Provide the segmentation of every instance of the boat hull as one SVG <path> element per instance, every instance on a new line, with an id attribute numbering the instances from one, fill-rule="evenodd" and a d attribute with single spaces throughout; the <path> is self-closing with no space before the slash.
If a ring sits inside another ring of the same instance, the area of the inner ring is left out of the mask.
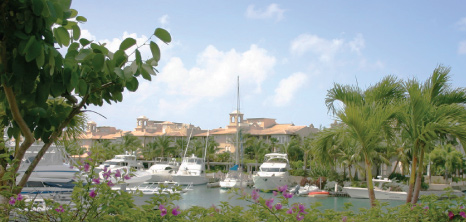
<path id="1" fill-rule="evenodd" d="M 375 196 L 376 199 L 381 200 L 406 200 L 407 194 L 406 192 L 398 192 L 382 190 L 374 190 Z M 367 188 L 351 187 L 343 187 L 343 191 L 347 193 L 352 198 L 361 198 L 365 199 L 369 198 L 368 190 Z"/>
<path id="2" fill-rule="evenodd" d="M 255 188 L 265 192 L 276 190 L 280 187 L 285 185 L 289 185 L 289 177 L 287 176 L 266 176 L 256 175 L 253 177 L 254 187 Z"/>
<path id="3" fill-rule="evenodd" d="M 191 185 L 189 184 L 196 185 L 202 185 L 207 184 L 208 180 L 205 176 L 201 176 L 183 175 L 172 175 L 172 177 L 173 181 L 178 183 L 180 185 Z"/>

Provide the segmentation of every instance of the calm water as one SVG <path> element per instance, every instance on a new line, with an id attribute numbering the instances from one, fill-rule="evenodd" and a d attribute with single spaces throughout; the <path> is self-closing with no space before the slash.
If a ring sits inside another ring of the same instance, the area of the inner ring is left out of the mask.
<path id="1" fill-rule="evenodd" d="M 207 186 L 194 186 L 193 189 L 181 195 L 182 199 L 180 201 L 174 202 L 182 209 L 186 209 L 192 206 L 210 207 L 214 204 L 218 206 L 225 201 L 234 206 L 240 206 L 247 207 L 250 203 L 243 200 L 238 200 L 236 195 L 220 188 L 207 188 Z M 360 208 L 370 208 L 370 204 L 369 199 L 358 199 L 343 197 L 303 197 L 295 196 L 290 199 L 290 203 L 301 203 L 308 207 L 312 204 L 318 202 L 322 203 L 321 209 L 333 209 L 339 211 L 344 211 L 344 204 L 348 202 L 353 204 L 350 210 L 356 211 Z M 142 197 L 136 197 L 135 203 L 140 205 L 144 204 L 145 201 L 150 199 L 150 196 L 146 195 Z M 380 202 L 388 202 L 391 207 L 400 205 L 404 203 L 404 201 L 390 200 L 384 200 Z M 265 193 L 259 192 L 260 196 L 266 199 L 273 197 L 273 193 Z M 252 192 L 252 188 L 244 188 L 244 191 L 249 194 Z M 276 204 L 279 199 L 274 197 Z"/>

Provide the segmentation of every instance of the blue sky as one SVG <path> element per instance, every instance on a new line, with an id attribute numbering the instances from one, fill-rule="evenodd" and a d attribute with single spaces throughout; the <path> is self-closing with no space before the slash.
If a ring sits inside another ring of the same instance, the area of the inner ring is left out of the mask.
<path id="1" fill-rule="evenodd" d="M 159 27 L 167 29 L 171 33 L 173 41 L 168 45 L 161 44 L 162 58 L 157 69 L 160 73 L 150 82 L 141 80 L 138 91 L 133 93 L 125 92 L 123 103 L 88 108 L 105 116 L 107 119 L 92 113 L 88 116 L 100 126 L 113 126 L 125 130 L 133 130 L 136 126 L 136 117 L 143 115 L 155 120 L 190 123 L 205 129 L 224 127 L 228 124 L 229 113 L 236 109 L 236 77 L 240 77 L 240 92 L 241 110 L 245 118 L 274 118 L 279 123 L 328 127 L 334 118 L 328 114 L 324 101 L 327 91 L 335 83 L 358 85 L 364 89 L 380 80 L 387 75 L 394 75 L 401 79 L 414 78 L 425 81 L 437 65 L 442 64 L 451 67 L 452 86 L 464 88 L 466 80 L 466 2 L 462 1 L 234 1 L 163 1 L 149 0 L 127 1 L 116 0 L 104 1 L 79 0 L 72 3 L 72 7 L 89 20 L 81 26 L 83 37 L 106 44 L 115 50 L 124 38 L 132 37 L 142 43 Z M 151 51 L 147 49 L 142 52 L 147 59 Z"/>

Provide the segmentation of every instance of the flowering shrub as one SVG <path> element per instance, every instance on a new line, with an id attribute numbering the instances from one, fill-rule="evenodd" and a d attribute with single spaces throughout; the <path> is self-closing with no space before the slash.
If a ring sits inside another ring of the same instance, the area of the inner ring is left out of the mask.
<path id="1" fill-rule="evenodd" d="M 264 199 L 256 189 L 248 193 L 240 189 L 234 189 L 229 192 L 237 198 L 249 203 L 248 207 L 233 206 L 226 202 L 206 208 L 197 206 L 193 206 L 188 209 L 182 210 L 173 202 L 180 199 L 182 197 L 178 193 L 154 195 L 144 204 L 139 206 L 134 203 L 133 196 L 143 195 L 139 193 L 126 192 L 111 188 L 131 179 L 131 174 L 117 170 L 113 171 L 104 169 L 101 177 L 93 171 L 96 165 L 92 160 L 92 156 L 88 159 L 83 161 L 79 166 L 84 173 L 76 184 L 72 194 L 70 204 L 48 200 L 43 203 L 37 203 L 27 200 L 21 195 L 9 196 L 9 203 L 5 207 L 11 211 L 9 220 L 34 221 L 250 221 L 354 221 L 461 221 L 466 219 L 466 198 L 453 195 L 449 193 L 439 197 L 435 195 L 423 196 L 417 205 L 406 204 L 395 207 L 387 207 L 387 203 L 377 203 L 376 207 L 368 209 L 360 208 L 358 213 L 348 210 L 352 203 L 345 203 L 345 211 L 337 211 L 330 209 L 320 209 L 321 204 L 318 202 L 309 206 L 299 203 L 290 204 L 289 200 L 294 196 L 287 191 L 287 186 L 278 187 L 271 198 Z"/>

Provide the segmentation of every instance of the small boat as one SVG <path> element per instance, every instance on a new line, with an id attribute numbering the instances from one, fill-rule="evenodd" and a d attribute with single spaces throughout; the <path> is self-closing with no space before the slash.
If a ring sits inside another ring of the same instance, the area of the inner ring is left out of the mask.
<path id="1" fill-rule="evenodd" d="M 170 181 L 166 181 L 164 182 L 160 182 L 152 183 L 148 182 L 143 184 L 136 187 L 129 188 L 125 191 L 132 192 L 136 192 L 140 191 L 141 192 L 145 195 L 152 195 L 165 194 L 184 193 L 190 190 L 192 190 L 192 183 L 185 187 L 183 189 L 178 183 Z"/>
<path id="2" fill-rule="evenodd" d="M 277 188 L 285 185 L 289 185 L 290 181 L 289 180 L 289 173 L 288 171 L 290 167 L 288 159 L 287 154 L 277 153 L 270 153 L 265 155 L 265 159 L 264 163 L 260 167 L 260 171 L 256 173 L 253 177 L 254 185 L 255 188 L 260 190 L 266 192 L 273 190 L 277 190 Z"/>
<path id="3" fill-rule="evenodd" d="M 202 185 L 207 184 L 208 180 L 205 174 L 205 163 L 203 158 L 196 157 L 194 154 L 190 157 L 183 158 L 182 162 L 179 169 L 176 173 L 172 175 L 173 180 L 181 185 L 190 185 L 188 184 L 197 185 Z"/>
<path id="4" fill-rule="evenodd" d="M 289 191 L 290 192 L 296 194 L 294 195 L 303 196 L 308 196 L 310 192 L 319 191 L 320 191 L 319 187 L 318 187 L 314 185 L 305 184 L 307 185 L 303 186 L 298 185 L 294 188 Z"/>
<path id="5" fill-rule="evenodd" d="M 308 193 L 308 196 L 313 197 L 325 197 L 329 196 L 329 192 L 327 191 L 312 191 Z"/>
<path id="6" fill-rule="evenodd" d="M 406 200 L 407 196 L 407 192 L 399 191 L 397 191 L 383 190 L 382 187 L 384 183 L 388 183 L 393 182 L 387 178 L 383 178 L 385 179 L 372 179 L 372 180 L 374 184 L 378 184 L 378 186 L 374 186 L 374 188 L 375 198 L 379 200 Z M 369 198 L 368 190 L 367 188 L 353 187 L 343 187 L 343 191 L 347 193 L 351 198 Z"/>
<path id="7" fill-rule="evenodd" d="M 127 187 L 136 186 L 140 185 L 149 180 L 152 176 L 147 172 L 143 168 L 143 164 L 137 160 L 135 155 L 129 154 L 128 153 L 121 155 L 115 155 L 115 157 L 111 159 L 106 161 L 97 167 L 96 166 L 95 171 L 99 173 L 101 179 L 104 179 L 104 170 L 110 170 L 113 172 L 120 171 L 122 177 L 128 174 L 131 175 L 131 179 L 123 181 Z M 116 179 L 112 177 L 111 179 L 112 183 L 117 183 Z"/>

